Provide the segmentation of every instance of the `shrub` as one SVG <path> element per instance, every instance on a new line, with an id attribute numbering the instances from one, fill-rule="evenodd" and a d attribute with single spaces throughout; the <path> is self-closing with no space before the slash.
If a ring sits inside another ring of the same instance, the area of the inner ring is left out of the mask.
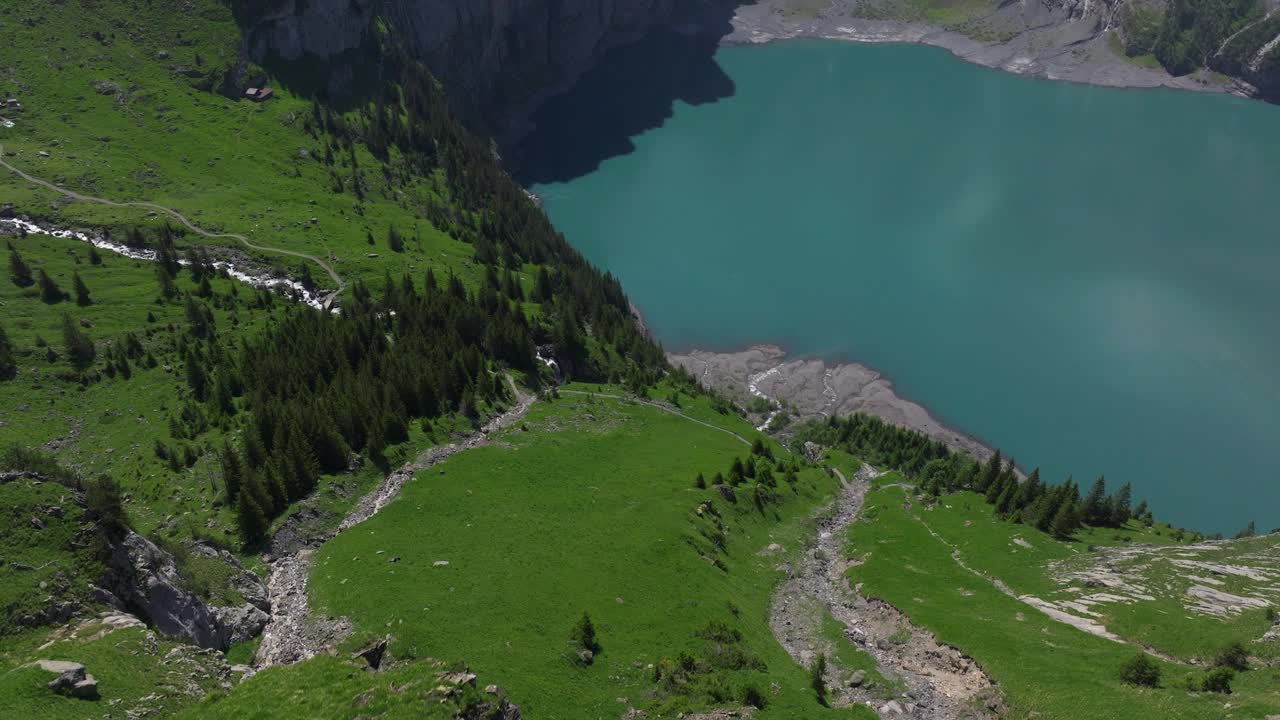
<path id="1" fill-rule="evenodd" d="M 760 709 L 764 709 L 767 704 L 765 697 L 761 690 L 754 684 L 748 683 L 742 687 L 742 704 Z"/>
<path id="2" fill-rule="evenodd" d="M 1144 687 L 1158 687 L 1161 675 L 1161 669 L 1153 660 L 1144 653 L 1139 653 L 1121 665 L 1120 672 L 1120 679 L 1127 684 Z"/>
<path id="3" fill-rule="evenodd" d="M 1202 680 L 1200 690 L 1207 692 L 1213 692 L 1227 694 L 1231 693 L 1230 681 L 1235 678 L 1235 671 L 1228 667 L 1217 667 L 1207 672 Z"/>
<path id="4" fill-rule="evenodd" d="M 825 654 L 820 653 L 811 668 L 811 686 L 815 693 L 818 703 L 825 706 L 827 703 L 827 689 L 825 679 L 825 675 L 827 663 Z"/>
<path id="5" fill-rule="evenodd" d="M 1229 668 L 1236 671 L 1244 671 L 1248 670 L 1248 655 L 1246 650 L 1242 644 L 1238 642 L 1234 642 L 1220 650 L 1215 657 L 1213 665 L 1219 668 Z"/>
<path id="6" fill-rule="evenodd" d="M 576 647 L 581 650 L 587 650 L 594 654 L 600 652 L 600 647 L 597 640 L 594 626 L 590 618 L 588 612 L 584 612 L 574 629 L 571 637 Z"/>
<path id="7" fill-rule="evenodd" d="M 87 483 L 85 498 L 87 513 L 98 525 L 99 530 L 107 537 L 113 540 L 117 540 L 124 536 L 128 529 L 128 519 L 123 504 L 118 484 L 109 476 L 104 474 Z"/>

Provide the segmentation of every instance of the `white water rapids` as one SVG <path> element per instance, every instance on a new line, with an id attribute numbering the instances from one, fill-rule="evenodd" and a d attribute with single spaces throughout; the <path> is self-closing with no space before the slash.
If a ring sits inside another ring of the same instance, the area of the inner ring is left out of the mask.
<path id="1" fill-rule="evenodd" d="M 87 243 L 97 248 L 128 258 L 153 262 L 158 260 L 158 252 L 147 248 L 135 248 L 113 242 L 102 236 L 70 230 L 45 227 L 33 222 L 17 218 L 0 218 L 0 227 L 8 226 L 24 231 L 28 234 L 38 234 L 67 239 L 72 239 Z M 325 295 L 318 291 L 309 291 L 299 282 L 288 278 L 248 272 L 225 260 L 217 260 L 210 263 L 213 268 L 251 286 L 284 291 L 286 295 L 297 298 L 302 302 L 317 309 L 324 309 Z M 178 259 L 180 265 L 187 266 L 191 263 L 184 259 Z"/>

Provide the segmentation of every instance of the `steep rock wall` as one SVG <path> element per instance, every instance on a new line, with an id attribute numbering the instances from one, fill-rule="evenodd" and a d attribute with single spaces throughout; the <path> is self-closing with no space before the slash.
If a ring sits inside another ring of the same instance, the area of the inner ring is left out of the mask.
<path id="1" fill-rule="evenodd" d="M 445 83 L 459 112 L 493 130 L 504 124 L 506 112 L 530 102 L 544 91 L 581 73 L 612 46 L 634 39 L 652 29 L 702 15 L 712 9 L 732 6 L 727 0 L 272 0 L 253 4 L 244 13 L 246 50 L 256 59 L 299 60 L 310 57 L 330 59 L 360 46 L 374 29 L 374 17 L 386 18 L 389 31 Z"/>

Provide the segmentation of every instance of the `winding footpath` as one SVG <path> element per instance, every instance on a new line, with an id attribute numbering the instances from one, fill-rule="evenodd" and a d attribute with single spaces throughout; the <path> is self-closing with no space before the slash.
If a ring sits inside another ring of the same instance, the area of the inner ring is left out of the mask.
<path id="1" fill-rule="evenodd" d="M 667 405 L 659 402 L 642 398 L 574 390 L 559 389 L 559 393 L 600 398 L 605 398 L 625 402 L 632 402 L 647 405 L 710 429 L 728 434 L 749 447 L 753 443 L 741 435 L 731 430 L 694 418 Z"/>
<path id="2" fill-rule="evenodd" d="M 458 453 L 486 445 L 490 435 L 521 420 L 536 399 L 534 395 L 521 393 L 512 385 L 518 399 L 514 406 L 491 420 L 478 431 L 455 443 L 431 448 L 385 477 L 379 486 L 361 498 L 337 527 L 311 539 L 302 548 L 272 561 L 267 587 L 271 610 L 270 620 L 264 630 L 253 664 L 258 668 L 295 663 L 331 649 L 351 631 L 346 619 L 326 620 L 312 617 L 307 598 L 307 585 L 313 548 L 374 516 L 394 500 L 405 485 L 417 474 Z"/>
<path id="3" fill-rule="evenodd" d="M 314 263 L 324 270 L 337 286 L 334 296 L 345 288 L 345 283 L 335 270 L 322 259 L 306 253 L 268 246 L 257 245 L 244 236 L 236 233 L 216 233 L 202 229 L 176 210 L 154 203 L 143 201 L 119 202 L 75 192 L 30 175 L 4 160 L 4 147 L 0 144 L 0 165 L 27 181 L 46 188 L 76 200 L 102 204 L 113 207 L 135 207 L 162 212 L 175 219 L 194 233 L 210 239 L 233 239 L 250 249 L 263 252 L 300 258 Z"/>
<path id="4" fill-rule="evenodd" d="M 835 503 L 818 517 L 817 542 L 786 568 L 787 576 L 774 595 L 770 613 L 770 626 L 779 642 L 797 662 L 808 668 L 820 652 L 828 658 L 827 682 L 831 704 L 838 707 L 860 704 L 869 706 L 883 718 L 912 718 L 920 720 L 949 720 L 972 717 L 985 700 L 990 708 L 1000 702 L 991 681 L 978 665 L 956 649 L 939 643 L 930 633 L 911 624 L 909 619 L 890 605 L 864 597 L 850 585 L 844 573 L 857 562 L 844 560 L 848 527 L 859 518 L 869 483 L 879 473 L 864 464 L 849 482 L 838 469 L 833 469 L 843 486 Z M 839 666 L 837 654 L 821 628 L 827 614 L 844 626 L 843 636 L 873 658 L 879 671 L 894 688 L 887 688 L 862 674 Z"/>

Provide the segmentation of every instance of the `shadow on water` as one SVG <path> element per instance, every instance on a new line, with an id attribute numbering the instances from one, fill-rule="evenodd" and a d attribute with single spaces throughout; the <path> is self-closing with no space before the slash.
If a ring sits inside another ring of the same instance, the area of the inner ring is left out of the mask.
<path id="1" fill-rule="evenodd" d="M 583 75 L 571 90 L 549 100 L 530 117 L 534 128 L 507 158 L 514 161 L 514 176 L 524 185 L 565 182 L 596 170 L 604 160 L 634 152 L 632 138 L 647 130 L 659 127 L 672 116 L 676 100 L 695 106 L 728 98 L 735 93 L 734 83 L 713 58 L 721 36 L 729 31 L 727 21 L 723 32 L 710 32 L 705 28 L 693 35 L 668 30 L 657 32 L 638 42 L 611 50 L 597 66 Z"/>

